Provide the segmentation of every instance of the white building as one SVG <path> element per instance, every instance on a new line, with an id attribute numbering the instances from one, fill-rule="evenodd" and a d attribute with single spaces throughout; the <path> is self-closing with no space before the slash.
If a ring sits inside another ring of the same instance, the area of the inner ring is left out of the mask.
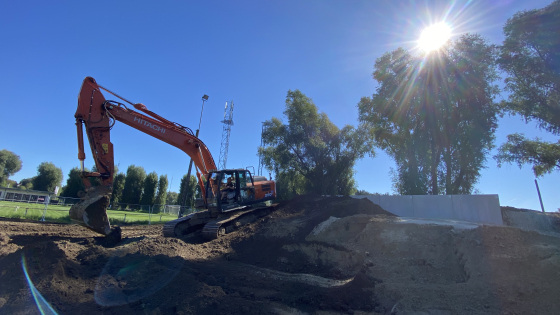
<path id="1" fill-rule="evenodd" d="M 45 191 L 27 190 L 23 190 L 15 188 L 0 187 L 0 201 L 9 201 L 31 203 L 44 203 L 47 196 L 51 195 L 53 194 Z"/>

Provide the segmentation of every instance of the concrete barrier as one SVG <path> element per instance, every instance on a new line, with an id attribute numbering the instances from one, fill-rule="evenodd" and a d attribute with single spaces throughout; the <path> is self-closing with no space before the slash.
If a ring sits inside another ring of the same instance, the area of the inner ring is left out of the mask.
<path id="1" fill-rule="evenodd" d="M 413 200 L 412 196 L 380 196 L 380 201 L 379 205 L 384 209 L 393 213 L 399 216 L 408 217 L 414 217 Z M 394 209 L 392 211 L 387 209 Z"/>
<path id="2" fill-rule="evenodd" d="M 431 219 L 451 219 L 485 223 L 497 225 L 503 225 L 498 195 L 421 195 L 399 196 L 367 195 L 350 196 L 356 198 L 366 198 L 379 205 L 385 210 L 402 217 L 430 218 Z"/>
<path id="3" fill-rule="evenodd" d="M 413 217 L 424 218 L 436 219 L 441 218 L 453 218 L 453 201 L 451 195 L 416 195 L 413 196 L 414 212 Z"/>

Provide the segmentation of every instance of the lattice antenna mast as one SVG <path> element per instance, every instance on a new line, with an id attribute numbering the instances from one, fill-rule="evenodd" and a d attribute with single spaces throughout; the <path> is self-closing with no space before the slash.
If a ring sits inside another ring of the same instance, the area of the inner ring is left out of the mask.
<path id="1" fill-rule="evenodd" d="M 219 161 L 219 169 L 226 169 L 227 160 L 228 152 L 229 142 L 231 131 L 231 127 L 234 123 L 233 122 L 233 113 L 234 105 L 233 101 L 231 101 L 228 109 L 228 103 L 225 104 L 224 119 L 222 122 L 223 124 L 223 130 L 222 134 L 220 154 Z"/>

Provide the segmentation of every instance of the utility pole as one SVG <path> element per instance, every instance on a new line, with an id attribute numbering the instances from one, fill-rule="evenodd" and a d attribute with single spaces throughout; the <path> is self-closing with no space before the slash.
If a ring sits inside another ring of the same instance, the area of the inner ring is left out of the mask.
<path id="1" fill-rule="evenodd" d="M 183 200 L 181 200 L 180 204 L 180 208 L 178 217 L 181 218 L 183 215 L 183 210 L 182 208 L 186 203 L 187 198 L 190 198 L 189 194 L 190 188 L 190 179 L 193 161 L 192 157 L 190 160 L 187 176 L 187 180 L 185 189 L 185 193 L 183 196 Z M 209 97 L 208 95 L 203 95 L 202 100 L 202 106 L 198 129 L 196 131 L 194 136 L 198 138 L 199 133 L 201 125 L 201 120 L 202 118 L 205 101 L 207 101 Z"/>
<path id="2" fill-rule="evenodd" d="M 259 156 L 259 164 L 257 170 L 257 175 L 262 176 L 262 171 L 264 164 L 263 157 L 260 153 Z M 263 141 L 263 135 L 265 130 L 264 123 L 265 122 L 262 122 L 261 131 L 261 142 L 260 147 L 263 148 L 264 148 L 265 143 Z"/>
<path id="3" fill-rule="evenodd" d="M 544 213 L 545 212 L 543 204 L 541 195 L 539 187 L 537 181 L 537 179 L 533 180 L 535 181 L 536 188 L 537 190 L 540 203 L 542 212 Z"/>

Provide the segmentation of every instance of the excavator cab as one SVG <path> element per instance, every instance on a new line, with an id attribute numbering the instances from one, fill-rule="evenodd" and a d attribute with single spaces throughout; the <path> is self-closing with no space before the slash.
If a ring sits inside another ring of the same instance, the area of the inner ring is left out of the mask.
<path id="1" fill-rule="evenodd" d="M 255 199 L 255 189 L 252 176 L 249 170 L 242 169 L 230 169 L 232 170 L 210 171 L 206 185 L 206 189 L 207 207 L 213 215 L 218 215 L 222 213 L 238 209 L 254 203 Z"/>

